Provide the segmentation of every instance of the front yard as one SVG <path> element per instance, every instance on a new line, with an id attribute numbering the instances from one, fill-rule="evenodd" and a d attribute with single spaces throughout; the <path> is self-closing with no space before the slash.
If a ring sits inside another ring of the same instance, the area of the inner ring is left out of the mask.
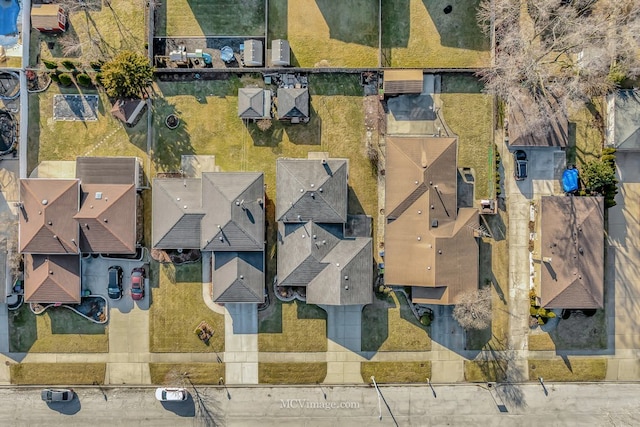
<path id="1" fill-rule="evenodd" d="M 190 383 L 201 385 L 211 385 L 218 384 L 220 378 L 224 378 L 225 374 L 225 367 L 224 363 L 182 363 L 178 364 L 170 363 L 149 363 L 150 376 L 152 384 L 179 387 L 185 387 L 190 385 Z"/>
<path id="2" fill-rule="evenodd" d="M 567 319 L 560 319 L 556 328 L 549 332 L 545 332 L 538 328 L 530 333 L 528 343 L 529 350 L 544 350 L 555 351 L 578 350 L 597 350 L 607 348 L 607 322 L 605 310 L 600 309 L 593 316 L 587 317 L 579 313 L 573 314 Z"/>
<path id="3" fill-rule="evenodd" d="M 531 359 L 528 361 L 529 365 L 529 379 L 535 381 L 542 377 L 546 382 L 577 381 L 600 381 L 605 379 L 607 368 L 607 360 L 603 358 L 579 358 L 567 357 L 562 359 L 549 359 L 541 360 Z"/>
<path id="4" fill-rule="evenodd" d="M 172 264 L 162 265 L 152 261 L 151 268 L 151 299 L 149 335 L 150 345 L 150 351 L 159 353 L 168 352 L 224 352 L 224 316 L 213 312 L 204 302 L 203 298 L 202 271 L 202 264 L 199 262 L 178 266 Z M 201 321 L 206 321 L 215 332 L 208 344 L 200 340 L 194 331 Z M 157 287 L 152 284 L 158 283 Z"/>
<path id="5" fill-rule="evenodd" d="M 373 303 L 365 306 L 362 312 L 362 332 L 361 345 L 362 351 L 431 351 L 431 339 L 428 334 L 429 328 L 422 325 L 417 321 L 410 308 L 404 295 L 392 292 L 388 295 L 383 295 L 376 293 Z"/>
<path id="6" fill-rule="evenodd" d="M 258 363 L 259 384 L 319 384 L 323 382 L 327 373 L 327 362 L 316 362 L 312 363 Z"/>
<path id="7" fill-rule="evenodd" d="M 83 385 L 104 384 L 106 369 L 106 364 L 102 363 L 22 363 L 10 365 L 11 384 L 24 385 L 53 385 L 66 384 Z"/>
<path id="8" fill-rule="evenodd" d="M 99 353 L 108 351 L 108 328 L 104 325 L 93 323 L 65 308 L 50 308 L 44 313 L 40 315 L 33 314 L 29 309 L 28 304 L 24 304 L 19 310 L 9 312 L 10 351 L 20 353 L 28 352 L 41 353 Z"/>
<path id="9" fill-rule="evenodd" d="M 325 311 L 314 305 L 306 304 L 296 300 L 289 303 L 283 303 L 277 300 L 274 303 L 272 295 L 272 305 L 268 310 L 267 316 L 260 312 L 259 324 L 258 349 L 262 352 L 325 352 L 327 348 L 326 321 L 327 315 Z"/>
<path id="10" fill-rule="evenodd" d="M 371 376 L 373 376 L 378 384 L 391 383 L 426 383 L 431 376 L 431 361 L 426 361 L 422 362 L 361 362 L 361 374 L 364 384 L 372 384 Z"/>

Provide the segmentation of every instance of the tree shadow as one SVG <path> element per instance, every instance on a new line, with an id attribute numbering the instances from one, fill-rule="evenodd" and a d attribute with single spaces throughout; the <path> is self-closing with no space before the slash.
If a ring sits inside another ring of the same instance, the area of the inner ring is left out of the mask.
<path id="1" fill-rule="evenodd" d="M 165 98 L 159 97 L 153 99 L 152 110 L 153 117 L 152 121 L 154 142 L 151 155 L 154 163 L 159 170 L 167 172 L 178 172 L 181 166 L 181 155 L 195 155 L 195 150 L 191 144 L 188 123 L 178 110 L 175 105 L 169 103 Z M 180 123 L 176 129 L 169 129 L 165 123 L 166 117 L 170 114 L 174 114 L 179 117 Z"/>
<path id="2" fill-rule="evenodd" d="M 370 0 L 354 0 L 347 2 L 337 2 L 334 0 L 314 0 L 323 16 L 326 23 L 329 28 L 330 38 L 348 43 L 374 47 L 378 47 L 378 26 L 376 25 L 378 17 L 378 2 Z"/>
<path id="3" fill-rule="evenodd" d="M 467 0 L 463 2 L 448 0 L 423 0 L 424 5 L 439 34 L 442 45 L 462 49 L 481 51 L 488 51 L 490 47 L 490 43 L 488 37 L 484 35 L 476 20 L 476 10 L 481 0 Z"/>

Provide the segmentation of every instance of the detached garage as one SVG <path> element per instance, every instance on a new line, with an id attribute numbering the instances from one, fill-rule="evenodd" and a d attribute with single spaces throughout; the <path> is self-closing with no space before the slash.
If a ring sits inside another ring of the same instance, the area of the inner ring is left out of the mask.
<path id="1" fill-rule="evenodd" d="M 32 27 L 41 32 L 64 32 L 66 29 L 66 15 L 64 10 L 59 4 L 35 4 L 32 6 L 31 15 Z"/>
<path id="2" fill-rule="evenodd" d="M 418 94 L 422 92 L 423 86 L 423 78 L 424 74 L 422 70 L 391 70 L 384 72 L 383 81 L 383 89 L 385 95 L 414 94 Z"/>

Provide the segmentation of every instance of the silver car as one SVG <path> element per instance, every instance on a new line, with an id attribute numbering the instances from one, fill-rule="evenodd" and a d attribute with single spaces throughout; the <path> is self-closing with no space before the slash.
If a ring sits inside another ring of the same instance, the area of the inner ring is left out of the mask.
<path id="1" fill-rule="evenodd" d="M 44 389 L 41 393 L 42 400 L 48 403 L 57 402 L 67 402 L 73 400 L 75 396 L 73 389 Z"/>

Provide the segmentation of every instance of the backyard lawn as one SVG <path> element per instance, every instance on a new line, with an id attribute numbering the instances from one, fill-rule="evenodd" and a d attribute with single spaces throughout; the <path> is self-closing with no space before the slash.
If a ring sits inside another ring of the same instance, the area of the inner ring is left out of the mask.
<path id="1" fill-rule="evenodd" d="M 569 118 L 570 125 L 569 130 L 569 145 L 567 148 L 567 164 L 575 164 L 580 167 L 590 160 L 596 159 L 600 157 L 602 149 L 604 137 L 603 133 L 604 129 L 604 122 L 605 108 L 602 100 L 594 100 L 591 104 L 570 113 Z"/>
<path id="2" fill-rule="evenodd" d="M 171 37 L 190 36 L 265 36 L 265 0 L 166 0 L 160 2 L 156 14 L 155 36 L 167 36 Z"/>
<path id="3" fill-rule="evenodd" d="M 493 146 L 493 131 L 494 127 L 493 98 L 481 92 L 483 87 L 478 79 L 470 75 L 460 75 L 442 74 L 442 91 L 440 98 L 443 104 L 441 114 L 450 130 L 459 137 L 458 152 L 458 167 L 471 167 L 475 169 L 475 199 L 484 199 L 493 196 L 493 173 L 495 169 L 493 165 L 493 157 L 488 154 Z"/>
<path id="4" fill-rule="evenodd" d="M 80 385 L 104 384 L 106 369 L 106 364 L 102 363 L 23 363 L 19 364 L 11 364 L 10 369 L 11 383 L 22 385 L 57 385 L 61 384 Z"/>
<path id="5" fill-rule="evenodd" d="M 259 351 L 264 352 L 323 352 L 327 350 L 326 320 L 327 316 L 325 311 L 316 306 L 303 303 L 296 300 L 289 303 L 282 303 L 271 296 L 271 305 L 268 310 L 269 317 L 264 316 L 264 312 L 260 313 L 258 344 Z"/>
<path id="6" fill-rule="evenodd" d="M 291 47 L 291 65 L 303 67 L 377 67 L 379 62 L 378 43 L 378 14 L 379 2 L 375 0 L 354 0 L 347 2 L 338 2 L 331 0 L 298 0 L 294 2 L 286 0 L 271 0 L 269 4 L 269 40 L 281 38 L 288 39 Z"/>
<path id="7" fill-rule="evenodd" d="M 607 367 L 607 360 L 603 358 L 578 358 L 568 357 L 561 359 L 529 360 L 529 379 L 534 381 L 541 377 L 547 382 L 574 381 L 599 381 L 605 379 Z"/>
<path id="8" fill-rule="evenodd" d="M 19 310 L 9 312 L 10 346 L 10 352 L 61 353 L 75 353 L 108 352 L 108 335 L 106 326 L 93 323 L 65 308 L 50 308 L 41 315 L 35 315 L 29 309 L 28 304 L 24 304 Z"/>
<path id="9" fill-rule="evenodd" d="M 431 340 L 428 334 L 429 328 L 422 325 L 418 322 L 409 307 L 405 296 L 392 292 L 387 297 L 376 293 L 373 304 L 365 306 L 362 312 L 362 332 L 361 345 L 362 351 L 431 351 Z"/>
<path id="10" fill-rule="evenodd" d="M 472 68 L 490 66 L 490 47 L 489 38 L 482 33 L 476 22 L 476 10 L 479 0 L 466 0 L 454 2 L 447 0 L 383 0 L 382 5 L 382 66 L 395 67 L 443 68 Z M 444 13 L 444 8 L 449 5 L 454 6 L 450 14 Z"/>
<path id="11" fill-rule="evenodd" d="M 423 362 L 361 362 L 361 375 L 364 383 L 371 383 L 371 377 L 373 376 L 378 384 L 387 383 L 426 383 L 431 376 L 431 361 L 425 361 Z"/>
<path id="12" fill-rule="evenodd" d="M 218 384 L 220 378 L 224 378 L 225 374 L 225 367 L 224 363 L 184 363 L 180 364 L 166 363 L 149 363 L 150 376 L 152 384 L 180 387 L 185 387 L 190 385 L 190 383 L 204 385 L 211 385 Z"/>
<path id="13" fill-rule="evenodd" d="M 323 362 L 316 362 L 312 363 L 258 363 L 259 384 L 318 384 L 323 382 L 327 373 L 327 363 Z"/>
<path id="14" fill-rule="evenodd" d="M 28 168 L 28 175 L 41 162 L 47 160 L 74 160 L 79 156 L 89 155 L 94 156 L 137 156 L 145 159 L 147 122 L 145 114 L 138 124 L 132 128 L 128 128 L 110 114 L 111 106 L 107 96 L 94 90 L 83 90 L 82 94 L 99 94 L 98 121 L 53 121 L 53 100 L 55 94 L 79 94 L 78 90 L 74 88 L 61 88 L 54 82 L 47 91 L 42 93 L 29 95 Z"/>
<path id="15" fill-rule="evenodd" d="M 98 0 L 86 0 L 86 9 L 71 12 L 68 21 L 68 28 L 64 35 L 58 36 L 47 36 L 35 30 L 31 32 L 31 48 L 30 55 L 32 65 L 38 65 L 35 61 L 39 58 L 44 59 L 69 59 L 83 62 L 86 67 L 90 61 L 109 59 L 122 50 L 132 50 L 145 54 L 146 36 L 145 16 L 147 9 L 145 0 L 112 0 L 105 2 Z M 63 53 L 64 40 L 69 40 L 69 44 L 80 48 L 77 52 Z M 55 43 L 52 49 L 48 47 L 47 42 Z"/>
<path id="16" fill-rule="evenodd" d="M 151 293 L 152 302 L 150 310 L 150 326 L 149 335 L 151 352 L 224 352 L 224 316 L 216 313 L 206 306 L 203 299 L 202 270 L 202 264 L 199 262 L 178 266 L 172 264 L 160 265 L 156 262 L 152 262 L 150 283 L 158 283 L 157 287 L 152 286 Z M 194 331 L 201 321 L 206 321 L 214 331 L 213 338 L 206 344 L 200 340 Z"/>

